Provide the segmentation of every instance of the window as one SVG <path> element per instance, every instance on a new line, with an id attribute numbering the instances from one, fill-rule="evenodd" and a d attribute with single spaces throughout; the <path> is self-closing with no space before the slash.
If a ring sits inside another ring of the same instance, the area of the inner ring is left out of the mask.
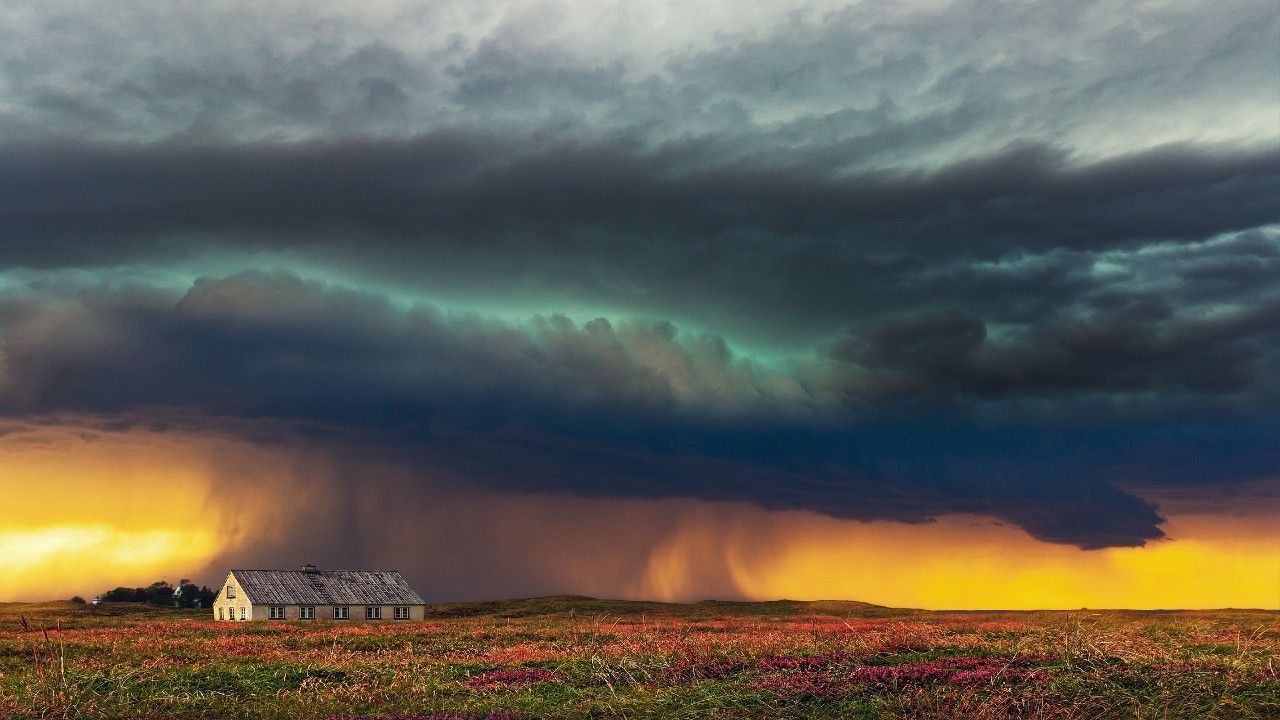
<path id="1" fill-rule="evenodd" d="M 269 619 L 285 619 L 285 606 L 269 606 Z"/>
<path id="2" fill-rule="evenodd" d="M 224 620 L 224 613 L 223 608 L 219 607 L 218 610 L 217 614 L 218 616 L 218 620 Z"/>
<path id="3" fill-rule="evenodd" d="M 246 620 L 246 609 L 244 606 L 240 606 L 239 610 L 240 612 L 240 620 Z"/>
<path id="4" fill-rule="evenodd" d="M 406 620 L 410 619 L 410 608 L 406 606 L 398 606 L 394 608 L 394 618 L 398 620 Z"/>
<path id="5" fill-rule="evenodd" d="M 345 620 L 349 619 L 349 607 L 341 607 L 335 606 L 333 609 L 333 618 L 336 620 Z"/>
<path id="6" fill-rule="evenodd" d="M 227 599 L 234 599 L 237 597 L 236 593 L 236 589 L 234 585 L 228 583 L 227 588 Z"/>
<path id="7" fill-rule="evenodd" d="M 311 620 L 315 618 L 315 610 L 314 606 L 303 606 L 299 608 L 299 619 L 304 620 Z"/>
<path id="8" fill-rule="evenodd" d="M 365 618 L 371 620 L 381 619 L 381 607 L 373 606 L 367 606 L 365 609 Z"/>

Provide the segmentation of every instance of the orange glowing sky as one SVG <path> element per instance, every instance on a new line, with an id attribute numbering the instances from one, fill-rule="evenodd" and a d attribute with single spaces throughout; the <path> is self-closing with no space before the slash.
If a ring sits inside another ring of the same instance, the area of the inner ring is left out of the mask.
<path id="1" fill-rule="evenodd" d="M 401 567 L 431 596 L 484 597 L 531 588 L 637 598 L 855 599 L 888 605 L 932 608 L 1237 607 L 1280 608 L 1280 503 L 1267 493 L 1223 508 L 1166 500 L 1168 539 L 1143 546 L 1088 551 L 1034 540 L 1018 528 L 976 516 L 946 516 L 930 524 L 842 521 L 806 512 L 769 512 L 742 504 L 676 500 L 587 499 L 560 495 L 476 494 L 440 489 L 430 501 L 397 507 L 394 488 L 387 497 L 366 497 L 357 516 L 367 531 L 360 560 Z M 265 448 L 218 436 L 140 431 L 105 433 L 72 429 L 41 429 L 7 435 L 0 442 L 0 482 L 6 501 L 0 510 L 0 601 L 31 600 L 93 594 L 112 587 L 189 576 L 212 583 L 226 567 L 251 562 L 292 564 L 310 548 L 336 547 L 350 528 L 332 527 L 330 511 L 338 491 L 326 480 L 324 454 Z"/>

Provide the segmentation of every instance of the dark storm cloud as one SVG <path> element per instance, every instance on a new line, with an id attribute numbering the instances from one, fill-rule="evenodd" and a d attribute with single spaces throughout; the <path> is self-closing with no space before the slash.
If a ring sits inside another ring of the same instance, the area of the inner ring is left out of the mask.
<path id="1" fill-rule="evenodd" d="M 1161 535 L 1155 510 L 1117 487 L 1225 485 L 1275 476 L 1275 420 L 1280 402 L 1280 156 L 1275 48 L 1280 22 L 1273 3 L 900 3 L 635 6 L 629 14 L 564 3 L 211 3 L 179 8 L 45 0 L 0 18 L 0 409 L 15 424 L 69 414 L 100 427 L 213 428 L 279 444 L 320 436 L 360 453 L 490 487 L 609 496 L 729 499 L 850 518 L 922 521 L 953 511 L 994 514 L 1046 540 L 1088 547 L 1138 544 Z M 404 297 L 528 318 L 518 323 L 407 306 Z M 570 322 L 553 312 L 624 319 Z M 239 271 L 286 266 L 298 275 Z"/>
<path id="2" fill-rule="evenodd" d="M 1162 536 L 1156 511 L 1114 483 L 1229 483 L 1267 476 L 1276 461 L 1266 424 L 1278 406 L 1280 242 L 1266 223 L 1280 216 L 1280 154 L 1174 147 L 1083 166 L 1043 147 L 1026 147 L 928 172 L 847 173 L 756 156 L 707 140 L 651 148 L 627 138 L 517 143 L 455 131 L 416 139 L 239 147 L 60 145 L 23 147 L 0 165 L 0 214 L 16 241 L 5 245 L 10 267 L 165 263 L 212 250 L 281 251 L 357 266 L 389 253 L 419 279 L 460 274 L 468 290 L 511 284 L 619 304 L 650 315 L 684 304 L 713 327 L 752 327 L 776 338 L 804 325 L 816 356 L 776 368 L 735 356 L 717 337 L 679 338 L 671 324 L 573 324 L 557 317 L 517 326 L 398 309 L 377 295 L 325 288 L 292 277 L 251 274 L 200 282 L 179 300 L 158 291 L 35 285 L 12 293 L 4 311 L 4 405 L 12 418 L 71 413 L 172 427 L 291 422 L 286 433 L 236 425 L 236 430 L 272 443 L 320 432 L 379 447 L 399 461 L 488 487 L 610 496 L 743 500 L 770 509 L 808 509 L 838 517 L 922 522 L 945 512 L 986 513 L 1018 524 L 1040 539 L 1089 547 L 1138 544 Z M 1213 429 L 1221 416 L 1233 419 L 1232 445 Z"/>
<path id="3" fill-rule="evenodd" d="M 556 316 L 517 326 L 440 315 L 426 307 L 400 311 L 375 296 L 321 286 L 292 276 L 250 274 L 199 282 L 180 299 L 152 291 L 87 290 L 74 297 L 11 296 L 4 304 L 0 408 L 15 419 L 70 414 L 169 428 L 236 428 L 246 420 L 293 428 L 264 442 L 322 434 L 337 443 L 485 487 L 627 497 L 689 497 L 743 501 L 774 509 L 806 509 L 838 517 L 922 521 L 950 512 L 986 513 L 1018 524 L 1042 539 L 1088 547 L 1137 544 L 1162 535 L 1154 509 L 1111 485 L 1112 480 L 1151 480 L 1177 470 L 1151 446 L 1176 443 L 1206 466 L 1213 448 L 1184 443 L 1194 427 L 1133 425 L 1104 431 L 1066 424 L 985 429 L 952 416 L 858 419 L 843 402 L 853 393 L 875 394 L 824 366 L 785 374 L 736 356 L 715 337 L 681 338 L 668 323 L 614 326 L 602 320 L 579 326 Z M 924 334 L 934 346 L 915 354 L 944 356 L 970 351 L 980 335 L 972 324 L 944 320 L 870 335 L 882 358 L 901 352 L 905 337 Z M 1240 447 L 1199 482 L 1225 482 L 1258 476 L 1274 458 L 1265 432 L 1247 425 L 1233 436 Z M 875 366 L 861 349 L 852 356 Z"/>
<path id="4" fill-rule="evenodd" d="M 945 313 L 889 320 L 834 344 L 832 358 L 881 375 L 882 391 L 910 396 L 961 397 L 997 399 L 1007 397 L 1077 397 L 1095 394 L 1111 397 L 1163 395 L 1166 401 L 1185 396 L 1235 398 L 1251 403 L 1275 401 L 1277 388 L 1271 370 L 1278 358 L 1275 349 L 1280 342 L 1280 298 L 1273 297 L 1249 307 L 1211 317 L 1190 317 L 1177 313 L 1172 306 L 1154 299 L 1103 298 L 1081 312 L 1048 313 L 1035 324 L 992 339 L 982 319 L 961 313 Z"/>
<path id="5" fill-rule="evenodd" d="M 122 236 L 229 231 L 257 237 L 293 232 L 311 235 L 337 226 L 421 242 L 512 238 L 554 248 L 586 235 L 593 243 L 622 244 L 609 238 L 657 237 L 676 242 L 692 239 L 819 238 L 854 245 L 863 253 L 905 248 L 928 257 L 996 257 L 1012 249 L 1103 249 L 1122 243 L 1159 238 L 1198 238 L 1275 221 L 1280 214 L 1280 150 L 1250 152 L 1170 147 L 1080 167 L 1043 146 L 1016 147 L 993 157 L 963 161 L 936 171 L 846 173 L 836 155 L 810 166 L 789 155 L 744 156 L 741 148 L 705 139 L 648 147 L 628 136 L 572 141 L 500 138 L 453 131 L 403 141 L 361 141 L 222 147 L 178 144 L 110 146 L 73 143 L 9 146 L 0 165 L 0 217 L 12 242 L 5 244 L 10 262 L 34 259 L 36 243 L 51 263 L 85 240 L 99 240 L 103 262 L 114 261 L 111 242 Z"/>
<path id="6" fill-rule="evenodd" d="M 1169 240 L 1183 242 L 1193 255 L 1200 240 L 1280 220 L 1280 153 L 1170 147 L 1080 167 L 1045 147 L 1024 147 L 930 172 L 843 173 L 835 162 L 812 168 L 785 156 L 749 157 L 733 146 L 702 139 L 649 148 L 633 138 L 514 141 L 456 131 L 404 141 L 362 141 L 237 147 L 56 145 L 12 147 L 0 157 L 0 261 L 12 267 L 164 262 L 204 252 L 289 249 L 396 281 L 428 283 L 445 293 L 570 297 L 587 304 L 628 307 L 669 318 L 696 306 L 708 325 L 738 336 L 819 338 L 850 321 L 913 308 L 927 312 L 938 297 L 989 320 L 1024 320 L 1103 288 L 1108 282 L 1090 274 L 1101 254 Z M 1172 269 L 1167 274 L 1196 273 L 1183 292 L 1216 285 L 1218 296 L 1239 296 L 1267 283 L 1275 259 L 1222 256 L 1212 263 Z"/>

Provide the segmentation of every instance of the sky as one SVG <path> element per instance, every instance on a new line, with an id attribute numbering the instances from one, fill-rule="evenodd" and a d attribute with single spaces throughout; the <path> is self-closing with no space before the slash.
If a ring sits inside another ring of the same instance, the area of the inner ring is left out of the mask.
<path id="1" fill-rule="evenodd" d="M 843 2 L 455 0 L 189 1 L 18 0 L 0 5 L 0 495 L 0 601 L 56 598 L 183 576 L 214 584 L 234 567 L 398 568 L 433 601 L 567 593 L 654 599 L 846 599 L 927 608 L 1280 607 L 1280 8 L 1268 0 L 1142 1 L 923 0 Z"/>

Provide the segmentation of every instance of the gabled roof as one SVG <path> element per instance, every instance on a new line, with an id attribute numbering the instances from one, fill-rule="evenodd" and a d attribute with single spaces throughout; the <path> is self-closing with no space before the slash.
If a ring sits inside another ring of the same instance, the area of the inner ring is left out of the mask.
<path id="1" fill-rule="evenodd" d="M 232 569 L 245 596 L 254 604 L 302 605 L 425 604 L 423 598 L 414 591 L 398 571 L 326 571 Z"/>

